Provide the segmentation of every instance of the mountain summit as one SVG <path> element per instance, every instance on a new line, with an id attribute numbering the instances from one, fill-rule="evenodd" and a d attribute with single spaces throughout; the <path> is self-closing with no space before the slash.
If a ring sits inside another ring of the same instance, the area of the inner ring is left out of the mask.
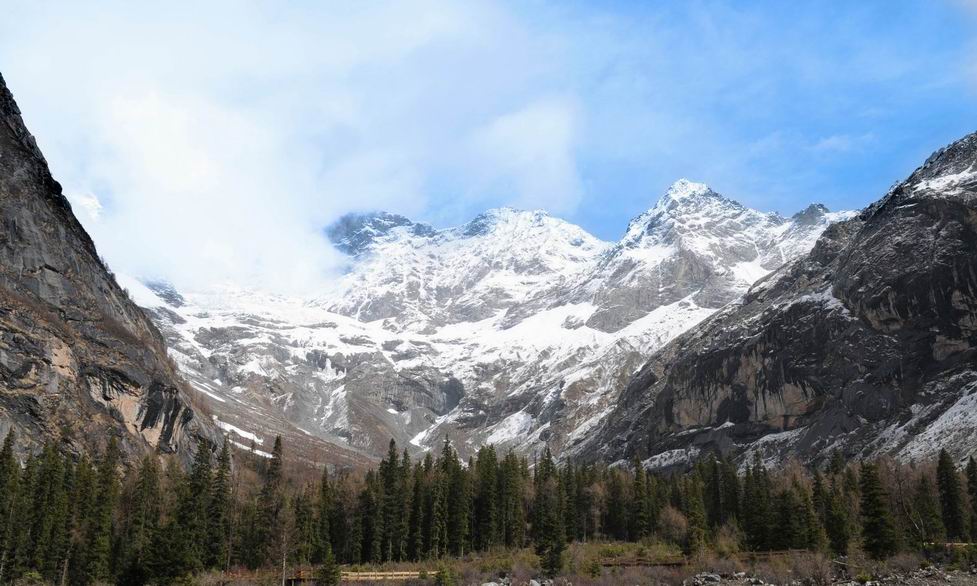
<path id="1" fill-rule="evenodd" d="M 700 184 L 681 179 L 650 209 L 633 220 L 619 243 L 604 242 L 579 227 L 543 212 L 502 208 L 490 210 L 457 227 L 439 229 L 385 212 L 343 217 L 326 232 L 349 258 L 348 271 L 333 290 L 312 299 L 290 299 L 251 292 L 174 292 L 157 284 L 144 301 L 168 339 L 175 359 L 206 401 L 213 402 L 220 426 L 241 432 L 240 441 L 263 434 L 264 420 L 275 413 L 310 434 L 372 454 L 384 454 L 390 437 L 417 450 L 426 450 L 450 436 L 463 454 L 488 441 L 525 451 L 579 441 L 611 411 L 626 380 L 652 352 L 741 295 L 757 279 L 808 250 L 822 230 L 841 215 L 824 214 L 807 222 L 751 210 Z"/>
<path id="2" fill-rule="evenodd" d="M 944 447 L 960 461 L 970 457 L 977 442 L 977 246 L 977 135 L 970 135 L 933 154 L 919 169 L 860 215 L 830 227 L 809 254 L 781 268 L 711 318 L 658 351 L 630 381 L 612 415 L 579 448 L 581 452 L 612 459 L 639 456 L 650 466 L 674 465 L 695 458 L 700 452 L 718 450 L 748 460 L 757 456 L 772 465 L 794 458 L 825 459 L 836 451 L 848 458 L 891 456 L 904 460 L 931 458 Z M 825 214 L 821 209 L 808 209 L 801 216 Z"/>

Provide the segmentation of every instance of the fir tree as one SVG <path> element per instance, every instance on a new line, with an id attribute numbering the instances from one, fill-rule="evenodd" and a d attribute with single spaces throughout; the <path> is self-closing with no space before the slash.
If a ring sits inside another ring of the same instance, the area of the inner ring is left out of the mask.
<path id="1" fill-rule="evenodd" d="M 946 537 L 939 503 L 934 493 L 930 479 L 923 473 L 917 482 L 913 497 L 913 511 L 911 522 L 915 539 L 920 545 L 930 542 L 940 542 Z"/>
<path id="2" fill-rule="evenodd" d="M 974 457 L 970 457 L 966 469 L 967 485 L 971 509 L 970 514 L 971 528 L 971 539 L 977 542 L 977 461 Z"/>
<path id="3" fill-rule="evenodd" d="M 897 536 L 889 508 L 888 496 L 880 480 L 878 469 L 875 464 L 866 463 L 862 467 L 860 478 L 862 529 L 865 550 L 875 559 L 882 559 L 896 552 L 897 545 Z"/>
<path id="4" fill-rule="evenodd" d="M 154 455 L 147 455 L 142 461 L 136 473 L 136 477 L 128 495 L 129 505 L 129 520 L 125 532 L 126 557 L 123 582 L 131 584 L 144 584 L 151 579 L 148 558 L 159 527 L 161 511 L 160 506 L 161 498 L 160 476 L 157 460 Z"/>
<path id="5" fill-rule="evenodd" d="M 333 549 L 332 544 L 332 521 L 334 501 L 333 487 L 330 482 L 328 467 L 324 465 L 320 480 L 317 506 L 318 536 L 318 541 L 319 552 L 316 556 L 317 560 L 321 562 L 324 560 L 326 551 L 332 553 Z"/>
<path id="6" fill-rule="evenodd" d="M 208 541 L 210 534 L 208 525 L 210 497 L 213 481 L 211 455 L 208 443 L 199 442 L 191 470 L 181 490 L 177 515 L 181 537 L 180 542 L 181 548 L 177 563 L 180 564 L 181 574 L 197 572 L 203 568 L 209 552 Z"/>
<path id="7" fill-rule="evenodd" d="M 336 561 L 331 546 L 327 544 L 324 552 L 322 564 L 319 569 L 316 581 L 317 585 L 322 586 L 339 586 L 341 579 L 341 573 L 340 568 Z"/>
<path id="8" fill-rule="evenodd" d="M 722 492 L 722 502 L 723 512 L 721 521 L 724 523 L 731 521 L 735 521 L 739 518 L 740 514 L 739 506 L 741 497 L 740 492 L 741 488 L 739 478 L 737 474 L 735 466 L 728 460 L 724 459 L 721 468 Z"/>
<path id="9" fill-rule="evenodd" d="M 938 460 L 937 478 L 943 521 L 947 539 L 954 541 L 964 540 L 967 533 L 960 484 L 957 470 L 950 456 L 946 450 L 941 450 Z"/>
<path id="10" fill-rule="evenodd" d="M 645 485 L 645 471 L 640 461 L 635 457 L 632 463 L 633 476 L 631 506 L 629 518 L 631 525 L 630 537 L 632 541 L 638 541 L 648 534 L 650 528 L 647 516 L 647 509 L 645 505 L 646 494 Z"/>
<path id="11" fill-rule="evenodd" d="M 703 494 L 703 484 L 699 476 L 695 475 L 686 482 L 685 502 L 686 506 L 685 514 L 688 520 L 688 540 L 687 549 L 690 554 L 697 554 L 705 549 L 708 525 Z"/>
<path id="12" fill-rule="evenodd" d="M 851 521 L 843 495 L 838 487 L 834 487 L 828 496 L 825 508 L 825 526 L 830 547 L 832 552 L 839 556 L 847 555 L 851 533 L 849 529 Z"/>
<path id="13" fill-rule="evenodd" d="M 97 468 L 97 486 L 94 505 L 86 539 L 86 554 L 87 560 L 86 575 L 89 582 L 108 581 L 111 577 L 111 546 L 113 513 L 118 495 L 118 483 L 117 470 L 119 463 L 120 453 L 117 440 L 113 437 L 109 442 L 105 452 Z"/>
<path id="14" fill-rule="evenodd" d="M 282 552 L 277 551 L 285 525 L 285 503 L 283 469 L 283 449 L 281 436 L 276 436 L 271 458 L 264 475 L 264 479 L 257 505 L 257 538 L 254 544 L 254 561 L 257 566 L 276 564 Z"/>
<path id="15" fill-rule="evenodd" d="M 537 464 L 534 485 L 533 533 L 536 553 L 541 559 L 545 571 L 550 577 L 555 575 L 563 568 L 563 553 L 566 541 L 563 512 L 561 508 L 560 487 L 551 453 L 547 446 L 542 458 Z"/>
<path id="16" fill-rule="evenodd" d="M 209 566 L 226 569 L 229 565 L 231 552 L 232 530 L 231 456 L 229 439 L 225 436 L 218 458 L 217 467 L 209 491 L 208 527 L 209 534 L 208 541 L 207 561 Z"/>

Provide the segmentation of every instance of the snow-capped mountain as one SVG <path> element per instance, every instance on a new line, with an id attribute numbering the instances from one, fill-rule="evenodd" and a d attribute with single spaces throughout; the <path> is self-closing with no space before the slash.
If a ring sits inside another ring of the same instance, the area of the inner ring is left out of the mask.
<path id="1" fill-rule="evenodd" d="M 699 184 L 680 179 L 651 209 L 632 220 L 619 243 L 603 242 L 574 225 L 540 211 L 492 210 L 457 228 L 437 229 L 388 213 L 347 216 L 326 231 L 338 249 L 349 255 L 348 271 L 331 290 L 306 300 L 228 288 L 202 292 L 177 292 L 163 284 L 127 282 L 130 292 L 152 315 L 169 341 L 172 356 L 203 397 L 211 401 L 218 424 L 244 439 L 262 435 L 265 418 L 282 417 L 302 432 L 373 454 L 382 454 L 390 437 L 419 450 L 436 446 L 449 435 L 463 453 L 488 442 L 527 451 L 547 443 L 557 449 L 590 433 L 613 408 L 623 386 L 647 356 L 745 292 L 758 279 L 809 250 L 827 225 L 852 215 L 812 206 L 791 218 L 751 210 Z"/>
<path id="2" fill-rule="evenodd" d="M 606 460 L 639 457 L 651 468 L 681 464 L 717 449 L 747 462 L 757 455 L 773 466 L 797 458 L 807 462 L 827 459 L 837 452 L 848 458 L 892 457 L 905 461 L 931 459 L 944 448 L 959 462 L 977 454 L 977 192 L 977 132 L 939 150 L 905 180 L 856 217 L 829 227 L 812 251 L 753 286 L 747 294 L 657 352 L 628 383 L 611 416 L 570 452 Z"/>

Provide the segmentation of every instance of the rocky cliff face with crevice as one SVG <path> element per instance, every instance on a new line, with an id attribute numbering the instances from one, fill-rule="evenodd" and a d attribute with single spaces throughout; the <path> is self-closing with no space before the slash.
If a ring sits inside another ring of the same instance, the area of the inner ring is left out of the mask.
<path id="1" fill-rule="evenodd" d="M 816 461 L 838 451 L 848 457 L 892 456 L 905 460 L 931 456 L 944 446 L 960 460 L 977 453 L 977 133 L 938 151 L 908 178 L 857 217 L 827 229 L 810 254 L 759 282 L 743 297 L 656 353 L 632 380 L 600 431 L 574 448 L 577 453 L 613 460 L 638 455 L 652 467 L 681 464 L 707 451 L 729 452 L 746 460 L 758 455 L 772 465 L 793 457 Z"/>
<path id="2" fill-rule="evenodd" d="M 217 437 L 210 423 L 194 411 L 177 371 L 167 357 L 162 336 L 140 308 L 130 301 L 99 257 L 91 239 L 78 222 L 23 121 L 13 97 L 0 76 L 0 437 L 16 430 L 19 452 L 34 450 L 47 439 L 59 442 L 68 450 L 79 452 L 103 445 L 110 435 L 118 437 L 126 454 L 136 455 L 157 449 L 187 457 L 198 439 Z"/>

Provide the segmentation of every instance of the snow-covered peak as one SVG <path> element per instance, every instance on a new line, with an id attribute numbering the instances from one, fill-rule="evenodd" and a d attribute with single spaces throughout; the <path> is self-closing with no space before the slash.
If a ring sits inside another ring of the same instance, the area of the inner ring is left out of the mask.
<path id="1" fill-rule="evenodd" d="M 621 243 L 625 247 L 631 248 L 645 244 L 659 245 L 664 240 L 673 240 L 676 229 L 684 226 L 693 231 L 699 231 L 724 220 L 744 216 L 757 216 L 750 219 L 780 219 L 774 214 L 765 214 L 746 208 L 740 204 L 721 195 L 705 184 L 691 181 L 683 178 L 672 184 L 654 207 L 634 218 L 629 224 Z"/>
<path id="2" fill-rule="evenodd" d="M 685 178 L 681 178 L 673 183 L 666 192 L 662 199 L 669 200 L 680 200 L 692 197 L 715 194 L 707 184 L 691 181 Z"/>
<path id="3" fill-rule="evenodd" d="M 397 229 L 401 229 L 408 234 L 421 237 L 434 235 L 434 230 L 429 226 L 422 223 L 416 223 L 403 216 L 386 212 L 375 212 L 364 214 L 349 214 L 342 217 L 335 223 L 326 229 L 326 234 L 330 240 L 340 251 L 353 256 L 363 253 L 375 242 L 379 239 L 389 235 Z"/>

